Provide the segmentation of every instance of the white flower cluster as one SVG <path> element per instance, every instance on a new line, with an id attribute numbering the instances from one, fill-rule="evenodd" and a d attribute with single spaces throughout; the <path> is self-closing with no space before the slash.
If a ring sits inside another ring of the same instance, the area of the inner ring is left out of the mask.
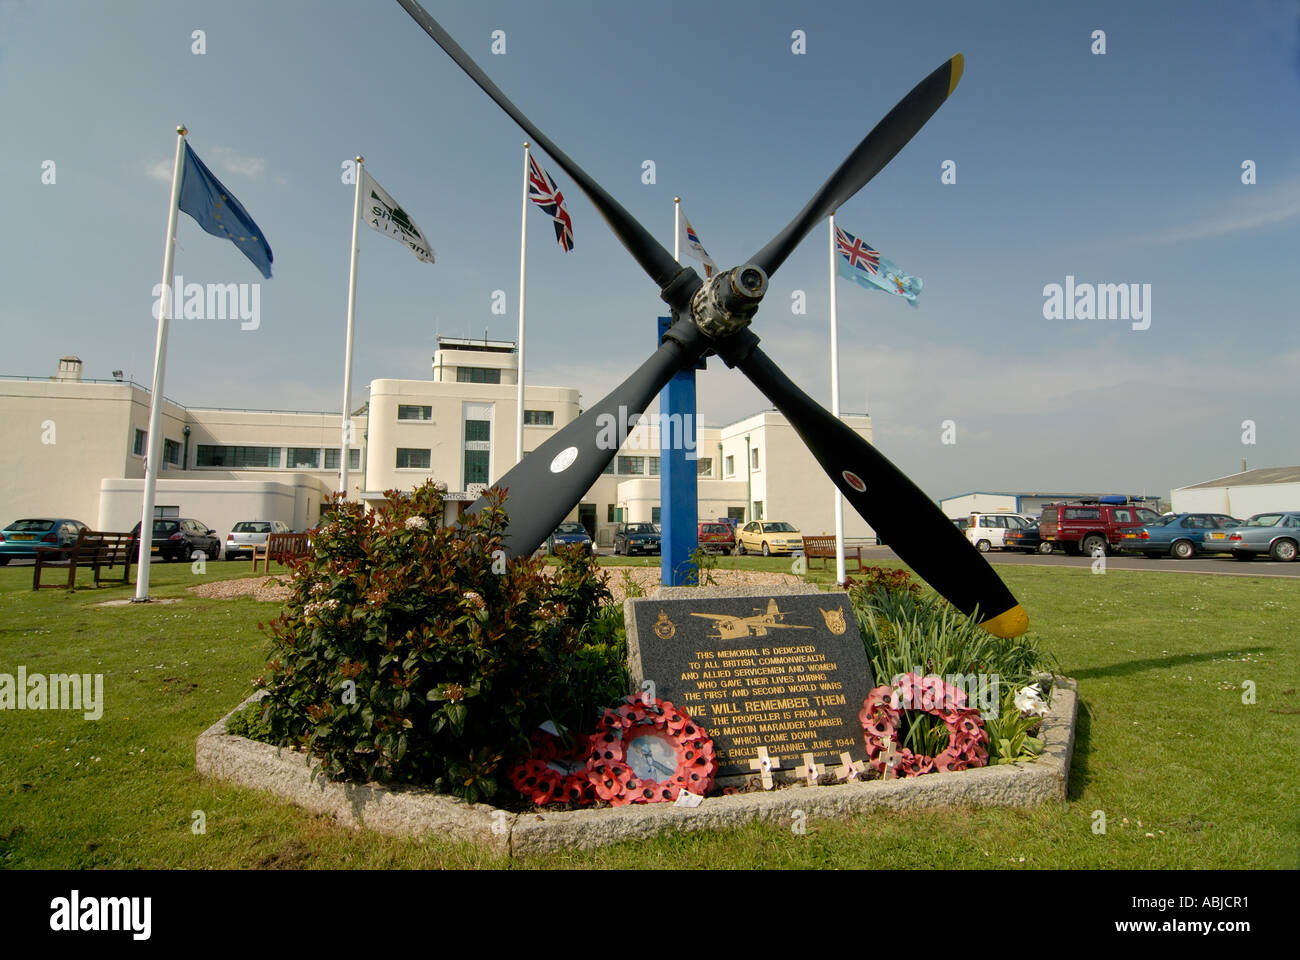
<path id="1" fill-rule="evenodd" d="M 1036 683 L 1021 689 L 1016 693 L 1014 701 L 1015 706 L 1021 713 L 1042 716 L 1047 712 L 1047 705 L 1043 698 L 1039 685 Z"/>
<path id="2" fill-rule="evenodd" d="M 337 599 L 333 598 L 324 601 L 314 602 L 310 602 L 303 606 L 304 617 L 311 618 L 316 617 L 320 615 L 322 611 L 336 612 L 341 605 Z"/>
<path id="3" fill-rule="evenodd" d="M 329 591 L 329 585 L 322 581 L 321 581 L 312 585 L 310 589 L 311 596 L 319 596 Z"/>
<path id="4" fill-rule="evenodd" d="M 428 523 L 427 519 L 421 516 L 411 516 L 405 522 L 405 528 L 411 530 L 428 530 Z"/>

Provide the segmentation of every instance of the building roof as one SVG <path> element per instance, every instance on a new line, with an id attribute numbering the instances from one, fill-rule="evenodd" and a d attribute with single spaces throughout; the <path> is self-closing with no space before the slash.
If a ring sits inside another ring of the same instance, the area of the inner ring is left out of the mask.
<path id="1" fill-rule="evenodd" d="M 1300 466 L 1288 466 L 1286 467 L 1258 468 L 1228 476 L 1183 487 L 1177 489 L 1199 489 L 1232 486 L 1248 486 L 1287 483 L 1300 483 Z"/>

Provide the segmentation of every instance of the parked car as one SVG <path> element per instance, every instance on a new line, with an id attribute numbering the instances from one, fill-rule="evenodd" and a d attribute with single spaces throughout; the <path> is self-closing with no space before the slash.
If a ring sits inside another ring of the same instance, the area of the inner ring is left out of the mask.
<path id="1" fill-rule="evenodd" d="M 737 533 L 736 553 L 743 555 L 749 552 L 760 553 L 765 556 L 773 554 L 790 554 L 803 549 L 801 532 L 786 521 L 751 521 L 743 526 Z"/>
<path id="2" fill-rule="evenodd" d="M 955 521 L 959 529 L 963 530 L 967 538 L 981 552 L 986 552 L 992 548 L 1004 548 L 1005 534 L 1010 530 L 1020 530 L 1035 523 L 1032 517 L 1013 513 L 972 513 Z"/>
<path id="3" fill-rule="evenodd" d="M 1031 554 L 1051 554 L 1054 550 L 1053 544 L 1042 540 L 1037 522 L 1033 522 L 1027 526 L 1016 529 L 1007 529 L 1004 535 L 1003 549 L 1014 551 L 1019 551 Z"/>
<path id="4" fill-rule="evenodd" d="M 546 553 L 554 556 L 557 546 L 564 547 L 580 546 L 589 556 L 594 552 L 594 545 L 588 531 L 579 521 L 568 521 L 560 524 L 548 537 L 545 543 Z"/>
<path id="5" fill-rule="evenodd" d="M 620 524 L 615 534 L 613 545 L 614 553 L 631 556 L 638 553 L 657 554 L 661 552 L 661 534 L 653 523 L 640 522 Z"/>
<path id="6" fill-rule="evenodd" d="M 1172 556 L 1178 559 L 1187 559 L 1206 550 L 1202 543 L 1209 532 L 1237 527 L 1241 521 L 1226 515 L 1203 513 L 1166 514 L 1140 527 L 1120 529 L 1115 540 L 1110 541 L 1111 549 L 1141 552 L 1149 557 Z"/>
<path id="7" fill-rule="evenodd" d="M 0 530 L 0 567 L 6 564 L 12 559 L 35 559 L 37 547 L 71 547 L 76 541 L 82 529 L 88 529 L 86 524 L 72 519 L 29 518 L 16 520 Z"/>
<path id="8" fill-rule="evenodd" d="M 697 536 L 698 547 L 708 553 L 715 552 L 730 553 L 734 550 L 736 542 L 734 528 L 731 524 L 715 521 L 702 521 L 698 523 Z"/>
<path id="9" fill-rule="evenodd" d="M 1137 527 L 1159 519 L 1159 514 L 1132 498 L 1113 496 L 1045 506 L 1039 520 L 1039 532 L 1043 541 L 1059 545 L 1069 554 L 1076 555 L 1081 553 L 1091 555 L 1099 551 L 1105 554 L 1109 543 L 1119 539 L 1123 529 Z"/>
<path id="10" fill-rule="evenodd" d="M 287 524 L 276 520 L 260 520 L 258 521 L 240 521 L 234 525 L 225 542 L 225 559 L 229 561 L 246 557 L 251 557 L 254 546 L 264 546 L 271 533 L 287 533 L 291 532 Z"/>
<path id="11" fill-rule="evenodd" d="M 169 562 L 194 559 L 201 551 L 208 560 L 219 560 L 221 552 L 221 541 L 214 530 L 199 521 L 187 518 L 156 518 L 153 522 L 151 553 Z M 133 550 L 138 549 L 133 545 L 139 539 L 141 526 L 138 522 L 131 531 Z"/>
<path id="12" fill-rule="evenodd" d="M 1257 554 L 1267 553 L 1272 559 L 1279 561 L 1291 561 L 1296 559 L 1300 540 L 1300 511 L 1284 511 L 1257 514 L 1243 521 L 1240 526 L 1231 529 L 1211 531 L 1206 536 L 1206 551 L 1229 551 L 1235 559 L 1248 560 Z"/>

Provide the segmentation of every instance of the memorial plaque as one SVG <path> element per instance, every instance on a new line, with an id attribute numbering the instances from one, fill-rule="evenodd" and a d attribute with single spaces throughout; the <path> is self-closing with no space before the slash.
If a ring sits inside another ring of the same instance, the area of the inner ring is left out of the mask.
<path id="1" fill-rule="evenodd" d="M 674 588 L 646 598 L 629 598 L 625 605 L 629 650 L 629 668 L 634 690 L 650 692 L 687 710 L 714 739 L 719 777 L 752 775 L 751 763 L 761 747 L 780 762 L 779 770 L 798 773 L 810 753 L 815 764 L 841 765 L 844 752 L 861 759 L 865 754 L 858 714 L 873 682 L 857 622 L 847 596 L 839 593 L 777 591 L 739 596 L 735 588 Z"/>

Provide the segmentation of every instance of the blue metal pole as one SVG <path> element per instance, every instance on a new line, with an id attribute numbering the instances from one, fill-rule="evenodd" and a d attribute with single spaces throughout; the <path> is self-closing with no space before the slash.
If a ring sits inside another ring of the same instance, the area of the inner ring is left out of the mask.
<path id="1" fill-rule="evenodd" d="M 659 398 L 661 511 L 661 581 L 666 586 L 687 585 L 692 575 L 691 558 L 698 545 L 698 479 L 696 459 L 696 369 L 705 367 L 702 359 L 696 368 L 679 371 L 669 382 Z M 658 317 L 659 342 L 671 323 L 671 317 Z"/>

